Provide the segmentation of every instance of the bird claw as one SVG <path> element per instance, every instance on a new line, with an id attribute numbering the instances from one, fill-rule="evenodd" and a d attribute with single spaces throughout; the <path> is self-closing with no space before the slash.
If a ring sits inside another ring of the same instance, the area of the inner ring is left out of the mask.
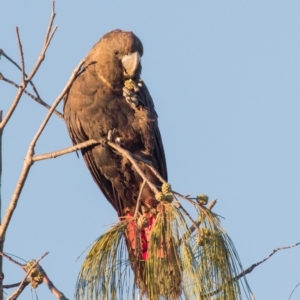
<path id="1" fill-rule="evenodd" d="M 137 94 L 142 86 L 143 86 L 142 81 L 143 80 L 139 78 L 136 82 L 131 79 L 125 81 L 123 89 L 123 95 L 126 101 L 130 104 L 135 106 L 136 108 L 139 104 L 139 100 Z"/>
<path id="2" fill-rule="evenodd" d="M 117 129 L 114 128 L 113 130 L 109 130 L 107 136 L 107 141 L 110 142 L 114 142 L 120 146 L 121 146 L 122 142 L 122 141 L 121 137 L 117 136 L 118 132 Z"/>
<path id="3" fill-rule="evenodd" d="M 123 95 L 125 99 L 129 104 L 134 104 L 132 105 L 138 106 L 139 103 L 138 98 L 136 94 L 137 91 L 138 93 L 138 90 L 131 90 L 124 86 L 123 89 Z"/>
<path id="4" fill-rule="evenodd" d="M 122 139 L 119 137 L 118 136 L 115 140 L 115 143 L 119 146 L 121 146 L 122 142 Z"/>

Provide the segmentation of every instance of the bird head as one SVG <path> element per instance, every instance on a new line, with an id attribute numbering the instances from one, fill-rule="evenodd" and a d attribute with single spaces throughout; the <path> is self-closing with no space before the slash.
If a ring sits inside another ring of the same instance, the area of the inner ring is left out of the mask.
<path id="1" fill-rule="evenodd" d="M 142 69 L 140 59 L 143 54 L 143 45 L 137 36 L 130 32 L 117 29 L 109 32 L 102 37 L 94 46 L 87 57 L 86 64 L 94 63 L 97 76 L 114 90 L 121 90 L 126 80 L 131 79 L 135 80 L 139 79 L 140 75 Z"/>

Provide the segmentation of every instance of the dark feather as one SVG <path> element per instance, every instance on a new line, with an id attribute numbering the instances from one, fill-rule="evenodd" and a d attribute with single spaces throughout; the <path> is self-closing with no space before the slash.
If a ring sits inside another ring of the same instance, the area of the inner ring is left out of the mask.
<path id="1" fill-rule="evenodd" d="M 152 99 L 144 82 L 137 93 L 139 105 L 134 107 L 125 100 L 122 90 L 127 78 L 122 66 L 121 57 L 137 51 L 141 57 L 143 53 L 142 43 L 133 33 L 116 30 L 105 35 L 92 49 L 87 56 L 84 71 L 77 77 L 65 98 L 64 115 L 71 139 L 76 144 L 92 139 L 105 141 L 109 130 L 116 129 L 123 142 L 122 146 L 132 153 L 150 161 L 162 176 L 167 180 L 167 172 L 165 155 L 158 126 L 157 117 Z M 117 211 L 119 215 L 123 215 L 124 208 L 134 208 L 142 181 L 126 160 L 106 145 L 99 145 L 81 150 L 83 156 L 93 178 L 105 196 Z M 156 184 L 160 184 L 143 163 L 139 163 L 141 167 L 152 181 Z M 149 197 L 153 197 L 153 193 L 146 187 L 142 195 L 142 202 Z M 138 80 L 141 72 L 141 65 L 139 65 L 132 80 Z"/>

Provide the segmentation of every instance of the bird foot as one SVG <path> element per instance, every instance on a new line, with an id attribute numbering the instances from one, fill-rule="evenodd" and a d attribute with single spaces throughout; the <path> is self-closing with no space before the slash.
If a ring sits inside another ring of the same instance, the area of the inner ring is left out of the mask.
<path id="1" fill-rule="evenodd" d="M 133 106 L 138 106 L 139 102 L 135 91 L 133 91 L 124 86 L 123 89 L 123 95 L 127 103 L 128 102 L 130 104 L 135 105 Z"/>
<path id="2" fill-rule="evenodd" d="M 136 82 L 131 79 L 125 81 L 123 89 L 123 95 L 126 101 L 130 104 L 134 105 L 135 107 L 139 105 L 139 102 L 137 94 L 142 86 L 142 80 L 140 79 Z"/>
<path id="3" fill-rule="evenodd" d="M 118 145 L 121 146 L 122 142 L 122 141 L 121 137 L 118 136 L 118 132 L 117 129 L 114 128 L 113 130 L 109 130 L 107 136 L 107 140 L 110 142 L 114 142 Z"/>

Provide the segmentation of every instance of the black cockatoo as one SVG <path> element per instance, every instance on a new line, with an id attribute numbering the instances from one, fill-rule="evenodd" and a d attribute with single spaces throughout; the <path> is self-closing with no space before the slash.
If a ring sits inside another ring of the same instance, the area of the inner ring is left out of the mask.
<path id="1" fill-rule="evenodd" d="M 141 194 L 141 202 L 140 215 L 145 214 L 147 220 L 139 231 L 139 240 L 137 238 L 136 221 L 132 219 L 136 206 L 137 200 L 143 181 L 127 160 L 104 142 L 108 140 L 116 142 L 133 154 L 149 161 L 165 180 L 167 180 L 167 172 L 165 155 L 153 102 L 146 86 L 140 77 L 142 68 L 140 59 L 143 54 L 143 46 L 138 37 L 131 32 L 119 30 L 114 30 L 104 35 L 94 46 L 88 54 L 86 58 L 84 69 L 77 77 L 65 97 L 64 116 L 71 139 L 76 144 L 92 139 L 103 141 L 101 145 L 89 147 L 82 150 L 84 160 L 94 180 L 107 199 L 117 212 L 120 219 L 128 221 L 128 228 L 125 237 L 130 257 L 143 261 L 147 260 L 151 232 L 155 223 L 155 215 L 151 215 L 151 210 L 157 206 L 157 201 L 146 183 Z M 180 294 L 180 276 L 177 271 L 172 270 L 169 275 L 172 298 L 176 299 Z M 143 273 L 143 267 L 138 270 L 134 270 L 138 284 L 147 294 L 147 286 Z M 152 183 L 156 185 L 162 185 L 144 163 L 139 162 L 140 167 Z M 140 244 L 137 248 L 137 240 Z"/>

